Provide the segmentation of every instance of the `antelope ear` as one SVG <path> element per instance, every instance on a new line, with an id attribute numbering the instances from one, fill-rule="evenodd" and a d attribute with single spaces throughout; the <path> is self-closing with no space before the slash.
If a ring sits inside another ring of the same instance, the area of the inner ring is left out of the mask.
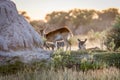
<path id="1" fill-rule="evenodd" d="M 80 41 L 82 40 L 78 39 L 76 40 Z"/>
<path id="2" fill-rule="evenodd" d="M 87 38 L 84 40 L 87 41 Z"/>

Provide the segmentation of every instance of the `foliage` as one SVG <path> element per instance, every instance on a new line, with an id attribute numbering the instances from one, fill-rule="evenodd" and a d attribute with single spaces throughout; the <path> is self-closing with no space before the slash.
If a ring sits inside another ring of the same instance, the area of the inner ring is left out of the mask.
<path id="1" fill-rule="evenodd" d="M 93 10 L 87 10 L 73 9 L 75 10 L 71 10 L 68 12 L 62 12 L 64 11 L 56 12 L 52 12 L 51 14 L 47 14 L 46 17 L 47 22 L 51 24 L 56 24 L 60 25 L 65 26 L 67 22 L 71 22 L 72 23 L 76 26 L 79 26 L 81 24 L 85 24 L 90 22 L 90 19 L 91 21 L 95 11 Z"/>
<path id="2" fill-rule="evenodd" d="M 43 36 L 43 31 L 46 27 L 47 24 L 42 20 L 34 20 L 30 21 L 30 23 L 38 33 L 42 36 Z"/>
<path id="3" fill-rule="evenodd" d="M 5 75 L 16 74 L 16 73 L 24 71 L 25 72 L 32 72 L 36 70 L 40 70 L 47 69 L 45 70 L 49 69 L 50 64 L 48 67 L 48 62 L 47 62 L 44 60 L 43 60 L 39 62 L 36 62 L 29 64 L 26 63 L 26 64 L 19 61 L 16 61 L 15 63 L 3 65 L 0 66 L 0 75 Z"/>
<path id="4" fill-rule="evenodd" d="M 107 20 L 111 19 L 114 20 L 118 14 L 119 14 L 118 9 L 114 8 L 110 8 L 106 10 L 101 11 L 104 12 L 99 16 L 103 19 L 101 20 L 105 19 L 109 19 Z"/>
<path id="5" fill-rule="evenodd" d="M 73 9 L 66 12 L 64 11 L 55 11 L 51 13 L 47 14 L 45 18 L 48 24 L 55 24 L 59 26 L 67 26 L 71 29 L 72 29 L 73 32 L 75 32 L 75 30 L 80 29 L 78 28 L 83 29 L 82 32 L 82 34 L 84 34 L 88 32 L 89 30 L 93 29 L 95 31 L 102 31 L 108 28 L 109 27 L 111 27 L 113 22 L 114 22 L 115 18 L 119 13 L 118 9 L 114 8 L 108 8 L 110 9 L 102 10 L 103 11 L 92 10 L 82 9 L 84 10 L 80 9 Z"/>
<path id="6" fill-rule="evenodd" d="M 119 13 L 118 9 L 114 8 L 108 8 L 110 9 L 102 10 L 103 11 L 92 10 L 82 9 L 84 10 L 80 9 L 73 9 L 66 12 L 64 11 L 55 11 L 51 13 L 47 14 L 45 18 L 46 22 L 39 20 L 35 20 L 31 21 L 30 18 L 25 11 L 19 11 L 19 14 L 23 15 L 29 22 L 30 20 L 30 24 L 34 27 L 37 32 L 42 33 L 39 31 L 43 29 L 43 26 L 45 29 L 45 26 L 49 24 L 52 25 L 50 24 L 55 24 L 59 26 L 68 26 L 71 30 L 72 28 L 72 33 L 73 31 L 75 35 L 76 34 L 75 31 L 76 30 L 79 28 L 81 29 L 82 27 L 83 31 L 82 29 L 82 34 L 86 34 L 89 30 L 93 29 L 95 31 L 102 31 L 108 28 L 109 27 L 111 27 L 115 19 L 115 18 Z"/>
<path id="7" fill-rule="evenodd" d="M 16 73 L 21 70 L 23 70 L 23 66 L 24 67 L 23 65 L 24 64 L 18 61 L 13 64 L 11 64 L 0 66 L 0 74 L 4 74 L 2 75 L 7 74 L 12 74 Z"/>
<path id="8" fill-rule="evenodd" d="M 27 21 L 28 21 L 32 20 L 31 19 L 28 15 L 26 11 L 19 11 L 19 14 L 23 16 L 23 18 L 24 16 Z"/>
<path id="9" fill-rule="evenodd" d="M 91 56 L 88 52 L 84 51 L 83 51 L 79 50 L 81 51 L 76 51 L 66 52 L 62 52 L 64 51 L 55 53 L 52 55 L 52 64 L 55 69 L 59 69 L 70 68 L 77 70 L 81 70 L 85 71 L 91 69 L 99 69 L 107 67 L 107 64 L 102 62 L 99 62 L 95 61 L 93 57 L 92 58 L 92 53 Z"/>
<path id="10" fill-rule="evenodd" d="M 41 20 L 32 20 L 30 23 L 33 27 L 38 26 L 36 27 L 41 27 L 41 28 L 45 26 L 45 22 Z"/>
<path id="11" fill-rule="evenodd" d="M 61 70 L 55 71 L 54 70 L 50 70 L 46 71 L 47 70 L 40 71 L 36 71 L 38 70 L 31 72 L 26 72 L 22 71 L 24 72 L 19 72 L 13 75 L 10 75 L 0 76 L 0 80 L 12 80 L 10 79 L 15 80 L 119 80 L 120 78 L 120 70 L 113 67 L 114 68 L 110 67 L 112 68 L 97 70 L 90 70 L 85 72 L 79 71 L 75 71 L 68 69 L 63 70 L 65 71 Z"/>
<path id="12" fill-rule="evenodd" d="M 93 69 L 100 69 L 107 68 L 109 66 L 105 63 L 100 61 L 99 62 L 95 61 L 89 62 L 90 61 L 86 61 L 82 63 L 81 62 L 80 68 L 81 70 L 86 71 L 91 69 L 95 70 Z"/>
<path id="13" fill-rule="evenodd" d="M 80 24 L 81 25 L 89 24 L 93 17 L 95 12 L 94 10 L 85 10 L 75 9 L 70 11 L 69 10 L 69 15 L 70 13 L 72 18 L 71 21 L 77 28 Z"/>
<path id="14" fill-rule="evenodd" d="M 16 63 L 7 65 L 0 66 L 0 75 L 6 75 L 15 74 L 19 72 L 29 73 L 37 71 L 41 71 L 40 72 L 45 70 L 48 71 L 53 70 L 57 71 L 62 70 L 64 71 L 66 69 L 72 69 L 74 71 L 81 71 L 85 72 L 91 70 L 96 70 L 112 67 L 120 68 L 120 60 L 119 62 L 120 57 L 120 53 L 112 52 L 114 53 L 108 52 L 98 52 L 90 53 L 86 51 L 80 51 L 82 50 L 76 51 L 68 51 L 58 50 L 54 52 L 55 53 L 50 56 L 52 57 L 50 61 L 43 60 L 39 62 L 35 62 L 30 64 L 25 64 L 18 61 Z"/>
<path id="15" fill-rule="evenodd" d="M 65 26 L 65 22 L 67 21 L 68 17 L 69 17 L 67 12 L 63 12 L 61 11 L 59 12 L 52 12 L 51 14 L 47 14 L 46 17 L 47 22 L 50 24 L 56 24 L 57 23 L 59 25 Z"/>
<path id="16" fill-rule="evenodd" d="M 115 67 L 120 68 L 120 53 L 111 53 L 107 52 L 106 54 L 106 52 L 102 54 L 98 54 L 94 55 L 94 56 L 98 62 L 101 61 L 106 63 L 110 66 L 114 66 Z"/>
<path id="17" fill-rule="evenodd" d="M 120 46 L 120 15 L 118 16 L 117 16 L 115 24 L 114 23 L 113 28 L 108 31 L 107 38 L 105 43 L 108 49 L 111 50 L 112 49 L 113 50 L 117 50 Z"/>

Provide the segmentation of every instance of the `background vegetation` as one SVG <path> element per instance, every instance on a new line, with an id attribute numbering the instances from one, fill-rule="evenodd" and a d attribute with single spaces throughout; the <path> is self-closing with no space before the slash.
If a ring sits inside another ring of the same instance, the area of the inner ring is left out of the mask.
<path id="1" fill-rule="evenodd" d="M 87 34 L 90 30 L 92 30 L 96 32 L 98 31 L 102 31 L 111 27 L 112 27 L 112 26 L 114 23 L 116 16 L 119 15 L 119 10 L 115 8 L 110 8 L 105 10 L 99 11 L 95 10 L 79 9 L 74 9 L 67 11 L 69 12 L 61 11 L 55 11 L 51 13 L 48 13 L 45 18 L 46 22 L 44 22 L 47 26 L 48 24 L 51 25 L 55 25 L 55 24 L 59 26 L 66 26 L 70 28 L 74 34 L 75 35 Z M 41 27 L 43 23 L 40 23 L 44 21 L 38 21 L 38 22 L 36 21 L 35 23 L 34 19 L 32 22 L 31 20 L 31 24 L 35 27 L 36 26 L 40 28 L 41 28 Z M 39 23 L 39 25 L 35 25 L 37 24 Z"/>

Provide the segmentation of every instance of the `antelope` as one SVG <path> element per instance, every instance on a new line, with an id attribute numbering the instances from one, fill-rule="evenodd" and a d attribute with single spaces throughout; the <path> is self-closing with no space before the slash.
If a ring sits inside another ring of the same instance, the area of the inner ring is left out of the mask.
<path id="1" fill-rule="evenodd" d="M 85 50 L 85 48 L 86 50 L 85 45 L 86 47 L 85 42 L 88 40 L 86 39 L 83 41 L 82 42 L 79 38 L 78 40 L 78 46 L 80 50 Z"/>
<path id="2" fill-rule="evenodd" d="M 57 32 L 57 30 L 49 33 L 49 35 L 47 34 L 45 34 L 46 29 L 47 31 L 47 26 L 42 32 L 43 37 L 45 37 L 50 41 L 54 42 L 56 49 L 63 46 L 63 44 L 66 45 L 66 51 L 70 46 L 70 50 L 71 50 L 71 46 L 70 39 L 73 35 L 71 31 L 67 28 L 63 27 L 67 30 L 61 30 L 63 31 L 59 30 Z M 63 40 L 63 41 L 62 42 L 62 40 Z"/>

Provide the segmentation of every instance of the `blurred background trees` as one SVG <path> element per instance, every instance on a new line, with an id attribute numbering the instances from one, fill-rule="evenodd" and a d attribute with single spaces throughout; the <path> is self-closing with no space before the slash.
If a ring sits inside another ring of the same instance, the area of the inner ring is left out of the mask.
<path id="1" fill-rule="evenodd" d="M 25 19 L 29 22 L 31 19 L 29 15 L 28 15 L 26 11 L 19 11 L 19 14 L 23 16 L 24 18 L 25 16 Z"/>
<path id="2" fill-rule="evenodd" d="M 51 25 L 66 26 L 70 28 L 74 35 L 81 35 L 86 34 L 91 30 L 93 30 L 95 32 L 102 32 L 102 31 L 107 29 L 113 26 L 116 16 L 119 15 L 119 10 L 115 8 L 111 8 L 104 10 L 100 11 L 94 10 L 90 9 L 92 10 L 82 9 L 74 9 L 67 11 L 53 11 L 52 13 L 48 13 L 45 17 L 45 21 L 41 20 L 32 20 L 25 11 L 19 11 L 19 13 L 25 17 L 30 23 L 38 32 L 45 27 L 45 26 L 50 24 Z"/>
<path id="3" fill-rule="evenodd" d="M 110 8 L 105 10 L 100 11 L 92 10 L 82 9 L 84 10 L 78 9 L 74 9 L 67 11 L 69 12 L 60 11 L 56 12 L 58 11 L 55 12 L 55 11 L 46 15 L 45 20 L 46 20 L 48 24 L 56 24 L 60 26 L 68 26 L 71 30 L 72 28 L 72 30 L 75 35 L 80 34 L 86 34 L 90 29 L 96 31 L 102 31 L 110 27 L 112 27 L 112 26 L 114 22 L 116 17 L 119 13 L 118 9 L 114 8 Z M 75 30 L 79 30 L 79 32 L 77 31 Z"/>
<path id="4" fill-rule="evenodd" d="M 50 27 L 49 25 L 66 26 L 69 28 L 70 28 L 74 35 L 88 35 L 90 31 L 93 31 L 95 35 L 97 33 L 101 34 L 101 36 L 99 36 L 102 42 L 103 40 L 102 36 L 104 36 L 104 39 L 106 34 L 106 37 L 105 42 L 104 42 L 107 47 L 108 50 L 117 50 L 120 46 L 120 16 L 119 9 L 114 8 L 110 8 L 105 10 L 99 11 L 95 10 L 79 9 L 74 9 L 67 11 L 55 11 L 51 13 L 49 13 L 45 16 L 45 20 L 31 20 L 31 19 L 25 11 L 19 11 L 19 14 L 23 15 L 30 23 L 35 29 L 39 34 L 43 34 L 41 33 L 46 27 Z M 104 34 L 101 33 L 103 32 L 108 33 L 103 35 Z M 98 37 L 94 37 L 97 39 L 98 39 Z"/>

